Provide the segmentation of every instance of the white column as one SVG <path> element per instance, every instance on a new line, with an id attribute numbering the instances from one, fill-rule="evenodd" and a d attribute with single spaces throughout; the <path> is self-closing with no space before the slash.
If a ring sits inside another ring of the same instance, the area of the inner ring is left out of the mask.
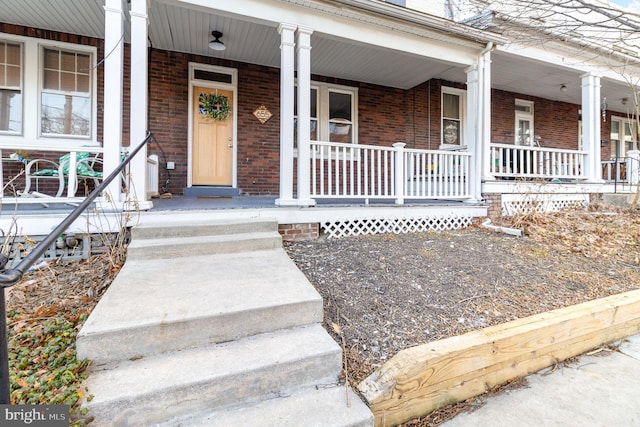
<path id="1" fill-rule="evenodd" d="M 147 0 L 131 0 L 131 27 L 130 102 L 130 150 L 135 149 L 145 138 L 147 129 L 148 65 L 147 57 L 148 53 L 148 33 Z M 128 207 L 135 209 L 148 209 L 152 207 L 152 203 L 147 200 L 147 177 L 146 170 L 147 148 L 143 147 L 129 165 L 130 181 L 129 195 L 127 195 Z"/>
<path id="2" fill-rule="evenodd" d="M 479 124 L 481 120 L 481 106 L 479 100 L 479 95 L 478 66 L 474 65 L 466 69 L 467 79 L 467 91 L 466 122 L 464 128 L 464 141 L 471 156 L 469 167 L 469 175 L 467 178 L 469 182 L 471 198 L 466 201 L 472 203 L 477 203 L 481 198 L 481 153 L 478 149 L 480 144 L 480 140 Z"/>
<path id="3" fill-rule="evenodd" d="M 479 78 L 480 92 L 480 104 L 481 112 L 479 125 L 480 133 L 480 137 L 478 150 L 481 163 L 481 170 L 477 171 L 481 174 L 484 181 L 496 179 L 491 173 L 491 77 L 491 51 L 487 51 L 480 58 Z"/>
<path id="4" fill-rule="evenodd" d="M 310 55 L 311 47 L 311 36 L 313 30 L 306 28 L 298 27 L 296 44 L 297 54 L 297 98 L 298 104 L 297 137 L 298 160 L 297 167 L 297 204 L 303 206 L 310 206 L 315 205 L 315 201 L 311 199 L 310 194 L 310 111 L 311 67 Z"/>
<path id="5" fill-rule="evenodd" d="M 581 76 L 582 82 L 582 120 L 583 142 L 583 149 L 587 152 L 585 164 L 583 165 L 585 176 L 589 182 L 602 182 L 600 162 L 601 160 L 600 142 L 601 138 L 601 126 L 600 81 L 600 76 L 590 73 Z"/>
<path id="6" fill-rule="evenodd" d="M 104 114 L 103 119 L 104 171 L 106 177 L 120 164 L 120 154 L 122 143 L 123 68 L 124 35 L 124 18 L 122 0 L 105 0 L 105 33 L 104 50 L 106 58 L 104 62 Z M 110 200 L 119 207 L 121 201 L 121 183 L 115 179 L 108 187 L 106 191 Z"/>
<path id="7" fill-rule="evenodd" d="M 294 92 L 295 42 L 294 38 L 295 34 L 296 26 L 289 24 L 280 24 L 278 31 L 281 36 L 280 101 L 280 193 L 278 198 L 275 203 L 279 205 L 296 205 L 296 201 L 293 198 L 293 176 L 294 102 Z"/>

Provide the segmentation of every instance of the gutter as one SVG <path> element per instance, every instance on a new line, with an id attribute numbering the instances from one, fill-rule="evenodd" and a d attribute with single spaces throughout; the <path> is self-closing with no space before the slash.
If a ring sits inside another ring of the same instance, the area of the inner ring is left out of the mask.
<path id="1" fill-rule="evenodd" d="M 380 25 L 380 18 L 395 19 L 395 23 L 388 22 L 388 26 L 392 29 L 425 36 L 435 36 L 426 34 L 426 30 L 466 39 L 475 43 L 485 44 L 489 42 L 496 44 L 508 43 L 508 39 L 500 35 L 471 27 L 467 25 L 414 10 L 377 0 L 329 0 L 322 2 L 310 0 L 279 0 L 288 3 L 314 9 L 364 22 Z M 411 24 L 421 27 L 422 33 L 416 28 L 410 28 Z M 367 12 L 381 16 L 378 18 L 362 12 Z"/>

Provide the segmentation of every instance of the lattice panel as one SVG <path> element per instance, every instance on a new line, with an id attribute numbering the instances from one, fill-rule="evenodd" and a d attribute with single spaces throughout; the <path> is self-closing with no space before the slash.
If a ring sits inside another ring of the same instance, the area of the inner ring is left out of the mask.
<path id="1" fill-rule="evenodd" d="M 66 238 L 60 241 L 55 243 L 42 255 L 41 260 L 46 261 L 62 258 L 66 260 L 87 259 L 91 251 L 91 243 L 88 235 L 75 236 L 75 240 L 72 244 L 76 246 L 71 246 L 66 242 Z M 30 236 L 32 237 L 17 236 L 13 241 L 9 255 L 9 261 L 7 267 L 10 268 L 16 266 L 39 242 L 43 240 L 45 236 Z"/>
<path id="2" fill-rule="evenodd" d="M 467 227 L 471 224 L 473 217 L 469 216 L 447 215 L 449 216 L 425 216 L 398 218 L 370 218 L 328 221 L 321 224 L 322 232 L 327 233 L 330 238 L 336 238 L 372 234 L 390 233 L 397 234 L 415 232 L 452 230 Z"/>
<path id="3" fill-rule="evenodd" d="M 530 200 L 508 201 L 503 201 L 502 206 L 502 214 L 505 216 L 511 216 L 519 213 L 542 212 L 558 212 L 564 209 L 579 209 L 588 207 L 588 202 L 585 200 L 578 200 L 554 199 L 552 200 Z"/>

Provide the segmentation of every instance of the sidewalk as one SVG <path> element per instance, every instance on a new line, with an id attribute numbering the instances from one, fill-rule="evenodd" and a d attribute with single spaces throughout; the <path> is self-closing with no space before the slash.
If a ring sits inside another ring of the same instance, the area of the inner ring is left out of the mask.
<path id="1" fill-rule="evenodd" d="M 623 427 L 640 426 L 640 334 L 625 339 L 617 352 L 600 353 L 590 356 L 580 356 L 578 361 L 567 366 L 560 366 L 556 369 L 549 368 L 527 377 L 527 384 L 525 388 L 508 391 L 488 399 L 484 405 L 474 412 L 462 413 L 451 420 L 441 425 L 445 427 L 546 427 L 550 426 L 575 427 Z"/>

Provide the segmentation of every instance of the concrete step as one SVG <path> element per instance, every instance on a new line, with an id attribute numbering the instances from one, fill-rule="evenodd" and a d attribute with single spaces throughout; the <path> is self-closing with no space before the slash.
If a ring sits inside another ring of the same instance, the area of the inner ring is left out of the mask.
<path id="1" fill-rule="evenodd" d="M 133 239 L 127 249 L 127 259 L 141 260 L 150 259 L 161 259 L 190 257 L 198 255 L 210 255 L 243 252 L 258 250 L 274 249 L 282 246 L 282 240 L 280 234 L 276 231 L 268 231 L 266 232 L 256 232 L 226 235 L 211 235 L 176 237 L 168 237 L 153 239 Z"/>
<path id="2" fill-rule="evenodd" d="M 276 220 L 268 219 L 261 219 L 249 220 L 245 219 L 237 220 L 210 220 L 200 217 L 196 219 L 184 216 L 171 216 L 170 220 L 164 216 L 147 216 L 142 223 L 132 228 L 132 234 L 133 240 L 148 239 L 155 239 L 167 237 L 180 237 L 212 235 L 226 235 L 244 233 L 277 231 L 278 225 Z"/>
<path id="3" fill-rule="evenodd" d="M 369 409 L 351 389 L 343 386 L 336 387 L 300 390 L 289 396 L 282 396 L 245 407 L 199 413 L 185 419 L 174 420 L 159 424 L 160 427 L 244 427 L 249 426 L 272 427 L 368 427 L 373 426 L 373 415 Z"/>
<path id="4" fill-rule="evenodd" d="M 281 248 L 272 250 L 208 256 L 202 255 L 188 258 L 139 260 L 129 258 L 116 278 L 86 321 L 77 338 L 78 357 L 91 359 L 96 367 L 131 358 L 152 355 L 232 340 L 274 330 L 321 322 L 323 314 L 322 298 Z"/>
<path id="5" fill-rule="evenodd" d="M 137 360 L 120 362 L 115 368 L 92 373 L 85 384 L 89 394 L 95 394 L 92 400 L 83 404 L 94 418 L 93 426 L 149 426 L 174 418 L 217 407 L 234 406 L 289 394 L 298 388 L 323 387 L 336 383 L 341 369 L 341 350 L 319 324 L 259 335 L 227 343 L 176 352 Z"/>

